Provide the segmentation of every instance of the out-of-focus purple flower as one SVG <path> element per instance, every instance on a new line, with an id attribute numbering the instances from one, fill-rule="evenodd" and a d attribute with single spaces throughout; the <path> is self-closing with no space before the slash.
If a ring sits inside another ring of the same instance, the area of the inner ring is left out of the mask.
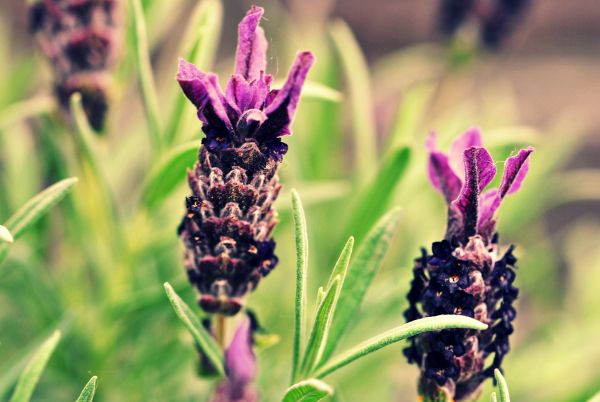
<path id="1" fill-rule="evenodd" d="M 117 0 L 38 0 L 32 4 L 30 11 L 30 26 L 37 39 L 40 48 L 51 62 L 55 77 L 55 92 L 60 105 L 67 112 L 69 108 L 69 97 L 76 92 L 81 93 L 83 108 L 92 126 L 97 130 L 103 127 L 108 107 L 107 93 L 110 82 L 110 69 L 114 63 L 120 44 L 121 3 Z"/>
<path id="2" fill-rule="evenodd" d="M 309 52 L 299 52 L 282 89 L 271 89 L 272 76 L 265 73 L 267 44 L 263 30 L 258 26 L 264 10 L 253 5 L 239 25 L 235 72 L 231 77 L 224 92 L 220 89 L 216 74 L 202 72 L 186 60 L 180 60 L 177 79 L 184 93 L 196 107 L 205 134 L 199 154 L 199 161 L 187 176 L 193 195 L 186 200 L 187 213 L 178 230 L 186 248 L 185 264 L 190 280 L 202 294 L 199 302 L 204 311 L 234 316 L 241 308 L 243 296 L 256 287 L 260 279 L 268 274 L 278 262 L 274 253 L 275 243 L 270 235 L 277 222 L 273 205 L 280 188 L 277 169 L 288 147 L 280 138 L 291 133 L 291 125 L 300 97 L 301 88 L 315 57 Z"/>
<path id="3" fill-rule="evenodd" d="M 440 0 L 440 4 L 438 14 L 438 29 L 444 36 L 449 37 L 453 36 L 460 27 L 471 17 L 476 20 L 480 26 L 480 38 L 482 43 L 489 49 L 497 49 L 507 38 L 514 29 L 524 14 L 528 7 L 530 0 Z"/>
<path id="4" fill-rule="evenodd" d="M 252 326 L 249 319 L 245 319 L 238 328 L 229 346 L 225 352 L 225 366 L 227 378 L 219 384 L 216 392 L 211 401 L 212 402 L 255 402 L 259 400 L 258 395 L 252 383 L 256 375 L 256 361 L 254 353 L 252 349 L 253 344 L 252 335 Z"/>
<path id="5" fill-rule="evenodd" d="M 408 295 L 409 307 L 404 314 L 408 322 L 424 317 L 445 314 L 461 314 L 477 319 L 489 325 L 486 331 L 449 330 L 421 335 L 413 339 L 405 352 L 409 362 L 417 364 L 421 371 L 419 391 L 426 401 L 468 400 L 475 394 L 484 380 L 493 376 L 493 370 L 500 367 L 504 357 L 509 350 L 508 336 L 513 332 L 512 322 L 517 315 L 512 305 L 519 292 L 514 285 L 516 260 L 512 246 L 503 254 L 499 253 L 498 237 L 495 232 L 496 212 L 505 196 L 516 192 L 521 186 L 529 168 L 529 157 L 534 149 L 530 147 L 521 150 L 505 162 L 504 173 L 499 187 L 485 190 L 496 174 L 494 162 L 482 143 L 480 132 L 471 128 L 452 144 L 449 154 L 437 151 L 435 133 L 426 140 L 429 157 L 428 169 L 430 182 L 445 198 L 448 205 L 448 223 L 445 239 L 432 245 L 431 254 L 423 248 L 421 257 L 415 260 L 414 275 Z M 491 364 L 485 364 L 492 354 Z"/>

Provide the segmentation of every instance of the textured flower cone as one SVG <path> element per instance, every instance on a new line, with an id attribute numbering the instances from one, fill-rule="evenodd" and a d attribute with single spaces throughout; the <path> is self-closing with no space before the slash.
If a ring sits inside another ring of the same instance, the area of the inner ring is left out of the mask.
<path id="1" fill-rule="evenodd" d="M 194 168 L 188 175 L 192 196 L 186 199 L 187 212 L 179 228 L 179 234 L 186 248 L 185 265 L 189 279 L 201 294 L 199 304 L 207 312 L 234 315 L 242 308 L 244 295 L 255 288 L 261 279 L 275 267 L 278 261 L 274 253 L 275 243 L 272 238 L 272 232 L 277 222 L 273 204 L 280 190 L 277 169 L 287 149 L 280 137 L 291 134 L 290 125 L 299 100 L 301 87 L 314 60 L 312 53 L 299 53 L 283 88 L 276 90 L 269 89 L 272 77 L 265 73 L 267 44 L 262 30 L 258 25 L 263 13 L 263 8 L 252 7 L 240 24 L 235 73 L 229 81 L 225 93 L 218 87 L 216 75 L 203 73 L 190 63 L 181 60 L 177 78 L 185 94 L 198 109 L 198 116 L 203 124 L 202 129 L 206 135 L 199 153 L 199 159 Z"/>
<path id="2" fill-rule="evenodd" d="M 30 15 L 31 31 L 35 33 L 39 46 L 51 63 L 55 77 L 55 92 L 60 105 L 67 112 L 69 108 L 69 97 L 76 92 L 81 93 L 83 106 L 91 125 L 98 130 L 103 128 L 108 108 L 107 90 L 110 83 L 110 75 L 109 70 L 113 63 L 120 43 L 120 4 L 118 0 L 39 0 L 31 6 Z"/>
<path id="3" fill-rule="evenodd" d="M 532 148 L 523 149 L 506 161 L 504 173 L 500 187 L 482 192 L 495 176 L 496 170 L 490 155 L 482 146 L 481 138 L 478 130 L 469 130 L 453 144 L 449 157 L 435 150 L 434 137 L 431 137 L 428 147 L 430 152 L 429 173 L 432 184 L 445 196 L 449 206 L 449 216 L 446 240 L 433 243 L 431 253 L 424 249 L 415 262 L 414 275 L 408 295 L 409 307 L 404 314 L 408 322 L 424 317 L 446 314 L 459 314 L 472 317 L 488 325 L 485 331 L 461 330 L 448 330 L 423 334 L 414 338 L 405 352 L 409 362 L 418 365 L 420 369 L 419 392 L 426 401 L 457 401 L 473 399 L 485 379 L 493 376 L 494 369 L 500 369 L 503 358 L 509 351 L 509 336 L 513 331 L 512 322 L 517 314 L 512 305 L 519 292 L 514 285 L 516 259 L 511 245 L 504 254 L 499 253 L 498 238 L 495 232 L 495 214 L 504 196 L 518 191 L 527 172 Z"/>

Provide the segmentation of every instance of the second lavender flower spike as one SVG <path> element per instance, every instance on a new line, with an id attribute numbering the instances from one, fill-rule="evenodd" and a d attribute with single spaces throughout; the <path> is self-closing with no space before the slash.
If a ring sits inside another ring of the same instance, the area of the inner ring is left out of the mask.
<path id="1" fill-rule="evenodd" d="M 275 243 L 271 235 L 277 221 L 273 205 L 281 187 L 277 174 L 278 167 L 287 151 L 287 146 L 280 137 L 291 134 L 290 126 L 298 104 L 303 83 L 315 57 L 309 52 L 299 52 L 282 89 L 270 90 L 272 76 L 265 73 L 267 44 L 263 30 L 259 26 L 264 10 L 254 5 L 239 24 L 235 71 L 223 92 L 215 74 L 202 72 L 185 60 L 180 61 L 177 79 L 184 93 L 197 108 L 205 136 L 195 168 L 187 174 L 192 195 L 186 199 L 187 212 L 179 228 L 179 234 L 186 248 L 185 265 L 190 282 L 202 293 L 198 304 L 207 312 L 234 315 L 242 308 L 244 296 L 258 285 L 259 281 L 276 266 Z"/>
<path id="2" fill-rule="evenodd" d="M 531 147 L 523 149 L 506 160 L 500 187 L 483 191 L 497 173 L 491 156 L 484 147 L 478 130 L 470 129 L 453 143 L 448 156 L 437 150 L 433 133 L 428 139 L 429 161 L 429 177 L 433 186 L 444 195 L 448 205 L 448 223 L 445 239 L 432 245 L 431 253 L 424 249 L 415 262 L 414 275 L 408 295 L 409 307 L 404 314 L 407 321 L 444 314 L 459 314 L 474 318 L 488 325 L 488 329 L 480 332 L 465 330 L 447 330 L 423 334 L 411 340 L 411 346 L 404 350 L 408 360 L 420 367 L 419 392 L 425 401 L 463 401 L 475 397 L 484 379 L 493 377 L 495 369 L 500 369 L 504 357 L 509 351 L 509 336 L 513 331 L 512 322 L 517 314 L 512 305 L 519 292 L 514 285 L 516 259 L 511 245 L 502 255 L 498 242 L 495 214 L 505 196 L 519 190 L 529 168 L 529 158 L 533 151 Z"/>

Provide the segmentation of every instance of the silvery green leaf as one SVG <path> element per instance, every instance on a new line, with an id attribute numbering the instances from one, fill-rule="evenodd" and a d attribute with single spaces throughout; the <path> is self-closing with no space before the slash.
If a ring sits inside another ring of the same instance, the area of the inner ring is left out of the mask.
<path id="1" fill-rule="evenodd" d="M 507 383 L 500 370 L 496 369 L 494 371 L 494 376 L 497 383 L 498 393 L 498 398 L 499 402 L 510 402 L 510 397 Z"/>
<path id="2" fill-rule="evenodd" d="M 317 402 L 328 396 L 333 395 L 333 389 L 327 384 L 322 381 L 315 379 L 309 379 L 297 383 L 287 389 L 282 401 L 283 402 Z"/>
<path id="3" fill-rule="evenodd" d="M 92 402 L 95 394 L 96 388 L 97 376 L 93 376 L 88 382 L 83 389 L 80 394 L 76 402 Z"/>

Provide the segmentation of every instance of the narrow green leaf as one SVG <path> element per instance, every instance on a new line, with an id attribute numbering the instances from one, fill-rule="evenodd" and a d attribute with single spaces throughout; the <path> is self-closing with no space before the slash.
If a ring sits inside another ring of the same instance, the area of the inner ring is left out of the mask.
<path id="1" fill-rule="evenodd" d="M 223 377 L 225 373 L 223 352 L 214 339 L 206 330 L 187 304 L 179 297 L 173 288 L 169 283 L 165 283 L 164 288 L 176 314 L 190 332 L 198 346 L 204 353 L 216 370 Z"/>
<path id="2" fill-rule="evenodd" d="M 425 332 L 459 328 L 466 329 L 485 330 L 487 326 L 479 321 L 469 317 L 460 315 L 441 315 L 437 316 L 424 318 L 410 322 L 373 337 L 332 358 L 329 362 L 317 370 L 314 377 L 322 378 L 347 365 L 360 358 L 389 345 L 420 334 Z"/>
<path id="3" fill-rule="evenodd" d="M 88 382 L 83 389 L 80 394 L 76 402 L 92 402 L 95 394 L 96 388 L 97 376 L 93 376 Z"/>
<path id="4" fill-rule="evenodd" d="M 36 222 L 53 206 L 57 203 L 68 193 L 78 180 L 77 178 L 68 178 L 54 184 L 41 192 L 29 200 L 4 223 L 5 227 L 9 230 L 12 235 L 13 239 L 17 239 L 32 225 Z M 0 244 L 0 262 L 4 259 L 8 251 L 8 244 Z"/>
<path id="5" fill-rule="evenodd" d="M 330 275 L 327 285 L 327 289 L 331 288 L 334 277 L 340 276 L 342 287 L 346 277 L 353 249 L 354 243 L 354 237 L 351 236 L 347 241 L 339 256 L 337 261 Z"/>
<path id="6" fill-rule="evenodd" d="M 55 331 L 39 348 L 29 361 L 27 365 L 19 378 L 10 402 L 28 402 L 30 399 L 45 367 L 57 345 L 60 339 L 61 335 L 60 331 Z"/>
<path id="7" fill-rule="evenodd" d="M 145 112 L 148 124 L 148 128 L 151 142 L 155 151 L 157 151 L 161 148 L 159 104 L 151 64 L 147 36 L 146 24 L 140 0 L 129 0 L 132 21 L 133 35 L 133 49 L 135 49 L 135 54 L 137 73 Z"/>
<path id="8" fill-rule="evenodd" d="M 0 130 L 8 128 L 13 124 L 28 118 L 48 113 L 56 108 L 56 102 L 53 96 L 47 95 L 33 97 L 35 98 L 20 101 L 7 107 L 0 113 Z"/>
<path id="9" fill-rule="evenodd" d="M 335 89 L 328 86 L 324 84 L 312 81 L 306 81 L 302 87 L 301 98 L 305 100 L 319 100 L 333 102 L 341 102 L 344 97 L 342 93 Z M 273 83 L 272 87 L 279 88 L 283 86 L 284 82 L 283 80 L 278 80 Z"/>
<path id="10" fill-rule="evenodd" d="M 309 379 L 297 383 L 287 389 L 282 401 L 283 402 L 317 402 L 328 396 L 333 395 L 334 391 L 330 386 L 322 381 L 315 379 Z"/>
<path id="11" fill-rule="evenodd" d="M 213 64 L 219 41 L 219 36 L 221 29 L 223 17 L 223 6 L 220 0 L 201 0 L 196 6 L 189 21 L 182 43 L 186 45 L 185 49 L 180 54 L 185 54 L 185 59 L 194 64 L 200 69 L 204 71 L 209 71 Z M 185 107 L 188 103 L 187 99 L 183 94 L 179 94 L 174 101 L 174 107 L 168 122 L 165 134 L 166 141 L 170 144 L 176 141 L 177 137 L 181 133 Z"/>
<path id="12" fill-rule="evenodd" d="M 352 126 L 355 141 L 354 146 L 356 169 L 358 179 L 368 177 L 377 164 L 376 141 L 376 127 L 372 105 L 371 86 L 368 68 L 365 58 L 352 32 L 345 22 L 338 20 L 330 26 L 330 34 L 342 65 L 350 94 Z"/>
<path id="13" fill-rule="evenodd" d="M 330 357 L 351 320 L 354 318 L 371 283 L 382 263 L 398 225 L 400 216 L 400 208 L 391 211 L 379 220 L 366 237 L 354 259 L 350 264 L 340 295 L 338 304 L 322 359 L 325 362 Z"/>
<path id="14" fill-rule="evenodd" d="M 500 370 L 496 369 L 494 371 L 494 376 L 497 383 L 499 402 L 510 402 L 510 397 L 507 383 Z"/>
<path id="15" fill-rule="evenodd" d="M 0 225 L 0 241 L 9 243 L 13 243 L 14 240 L 13 237 L 8 229 L 4 226 Z"/>
<path id="16" fill-rule="evenodd" d="M 492 392 L 490 398 L 490 402 L 497 402 L 497 394 L 494 392 Z"/>
<path id="17" fill-rule="evenodd" d="M 333 280 L 330 287 L 327 290 L 317 310 L 312 329 L 307 345 L 302 365 L 302 371 L 303 376 L 310 376 L 315 368 L 320 364 L 326 344 L 329 332 L 339 297 L 341 285 L 341 276 L 337 275 Z"/>
<path id="18" fill-rule="evenodd" d="M 308 238 L 306 220 L 301 200 L 299 194 L 294 190 L 292 190 L 292 211 L 295 228 L 296 258 L 297 263 L 296 276 L 295 318 L 295 325 L 293 351 L 292 374 L 292 383 L 294 382 L 298 373 L 303 346 L 301 341 L 304 339 L 306 327 L 307 272 L 308 258 Z"/>
<path id="19" fill-rule="evenodd" d="M 197 160 L 201 141 L 193 141 L 178 146 L 166 153 L 151 171 L 144 185 L 142 192 L 142 199 L 144 204 L 149 208 L 153 208 L 168 197 L 177 187 L 185 182 L 186 178 L 185 172 L 187 168 L 192 168 Z"/>
<path id="20" fill-rule="evenodd" d="M 407 170 L 410 161 L 412 150 L 410 146 L 402 146 L 389 153 L 389 156 L 385 158 L 376 175 L 369 185 L 362 190 L 358 198 L 351 211 L 347 230 L 343 233 L 352 233 L 360 242 L 369 226 L 383 215 L 394 192 Z"/>

